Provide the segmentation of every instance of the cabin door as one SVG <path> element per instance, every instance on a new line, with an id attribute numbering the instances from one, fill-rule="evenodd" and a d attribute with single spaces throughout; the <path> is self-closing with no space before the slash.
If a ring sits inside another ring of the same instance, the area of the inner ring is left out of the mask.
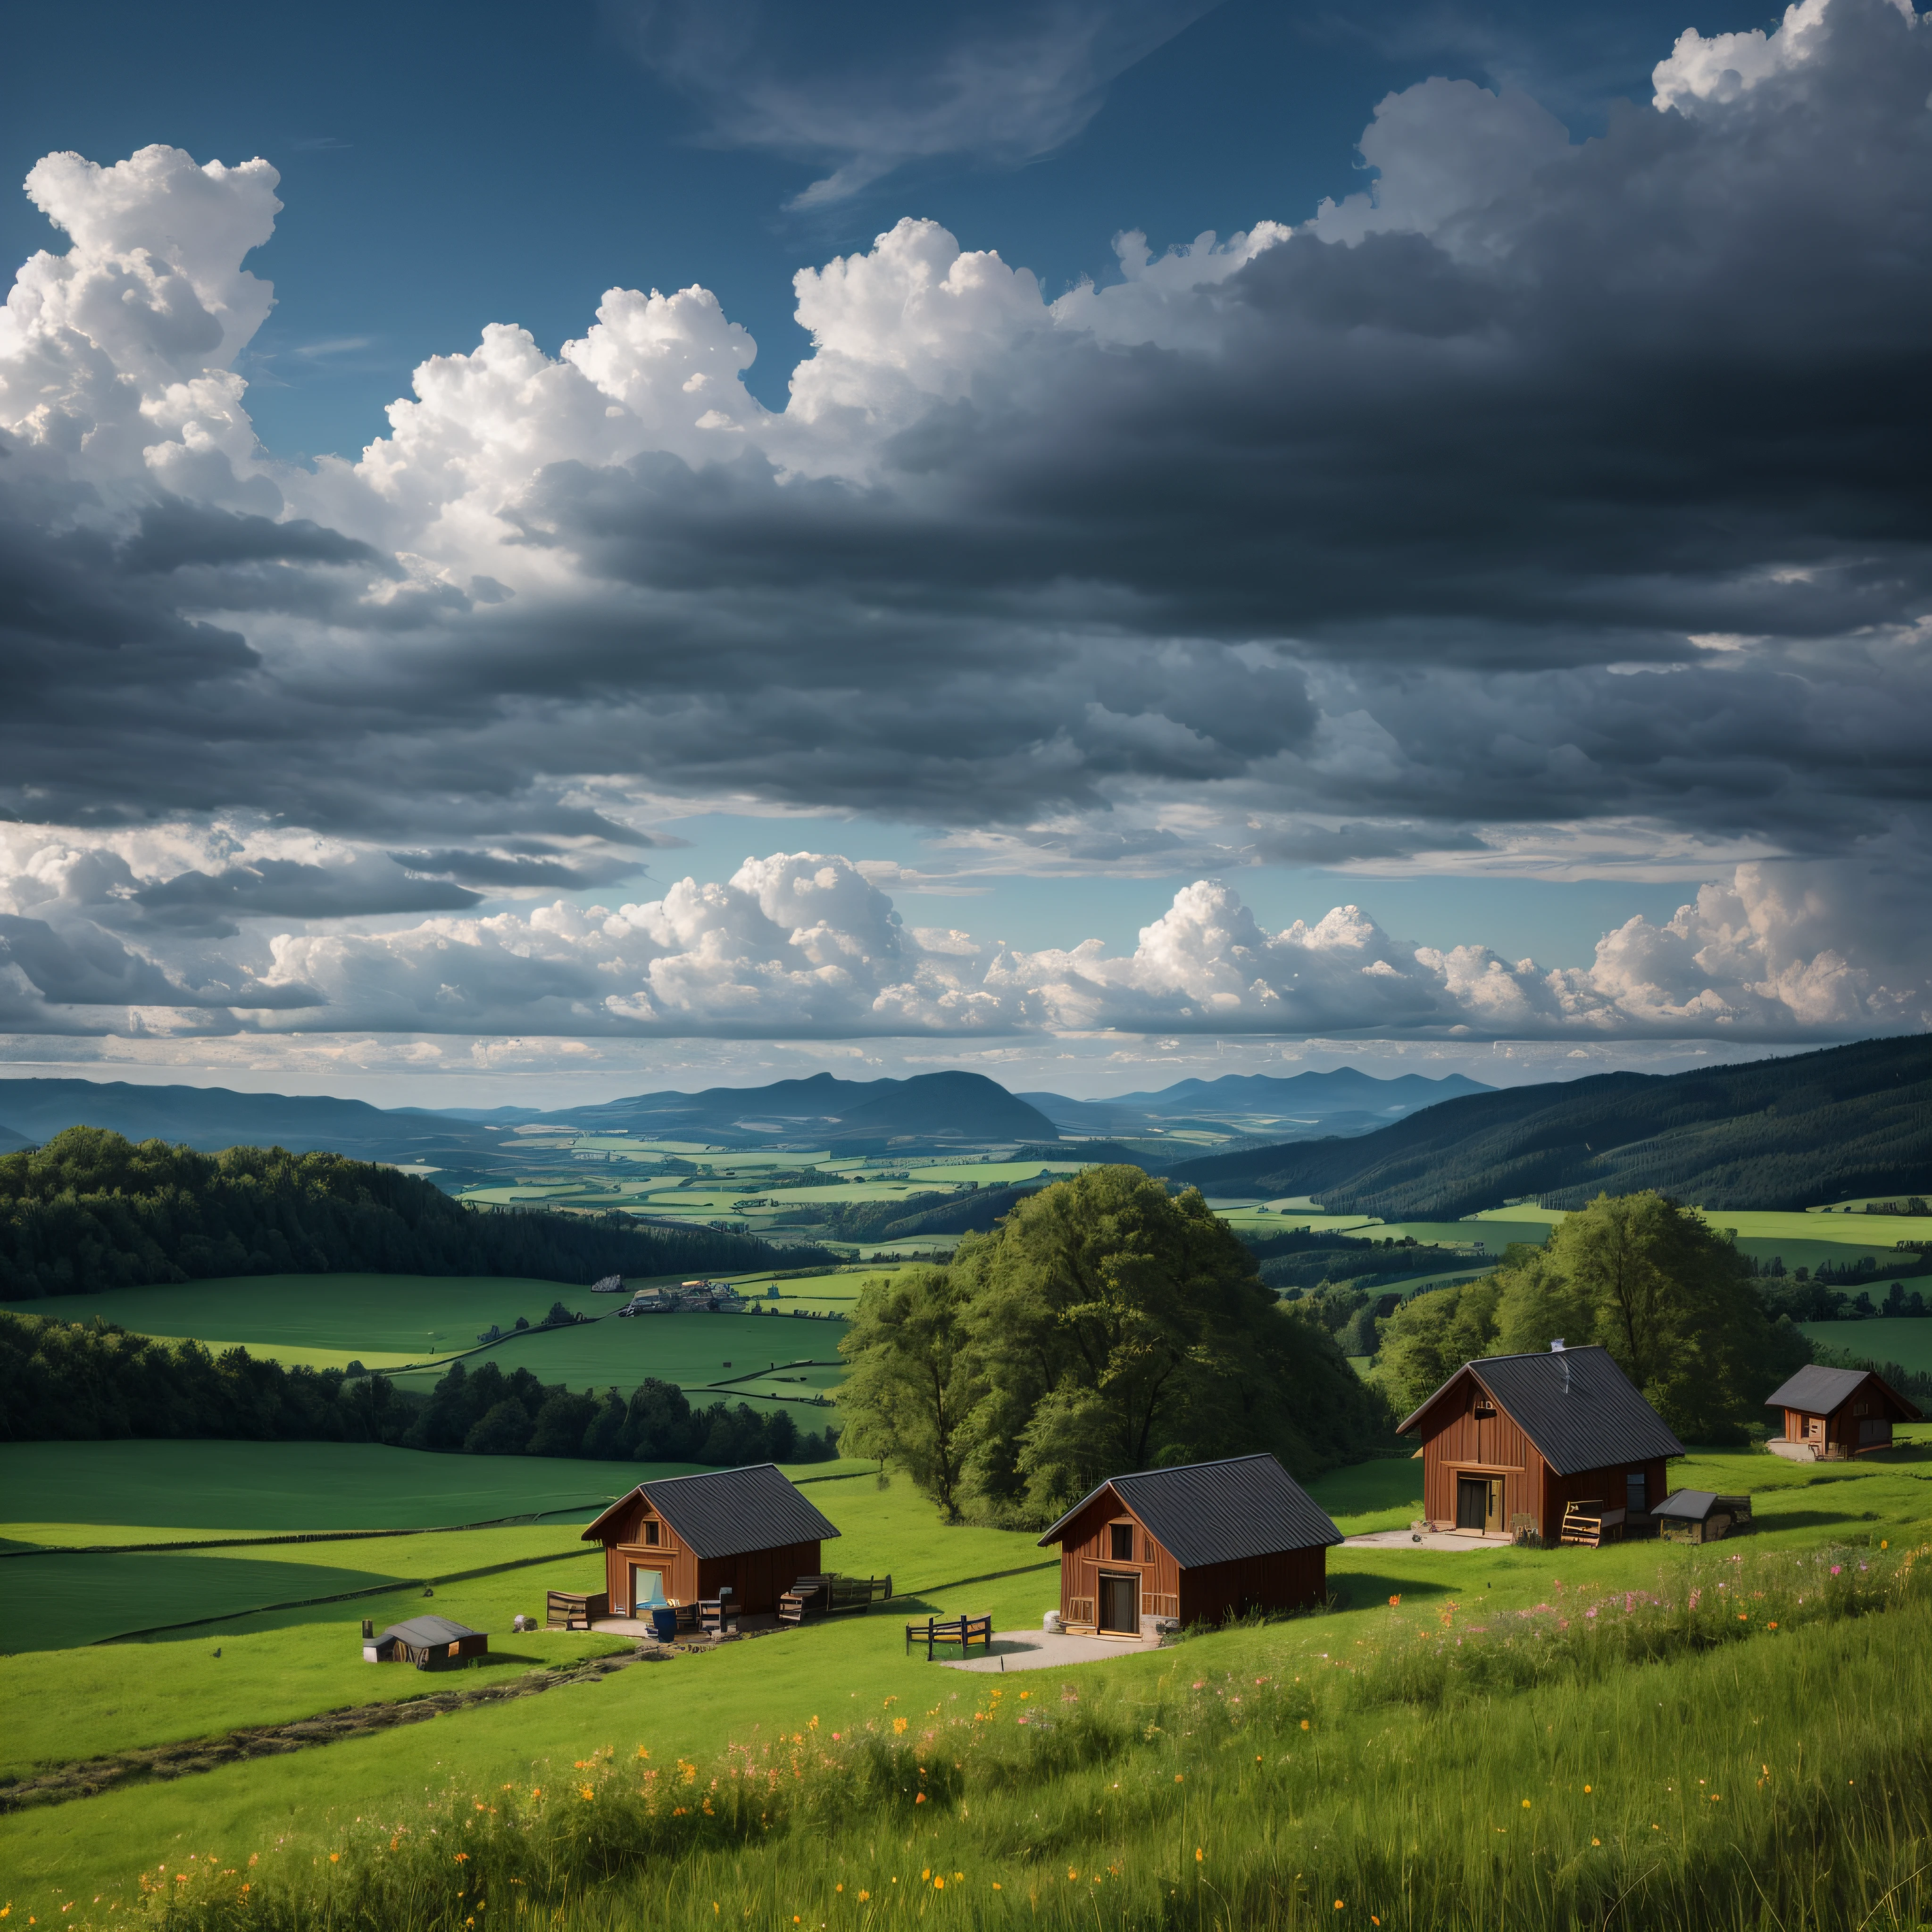
<path id="1" fill-rule="evenodd" d="M 632 1591 L 631 1608 L 632 1616 L 638 1616 L 644 1609 L 652 1604 L 664 1603 L 663 1574 L 661 1570 L 645 1568 L 633 1564 L 630 1568 Z"/>
<path id="2" fill-rule="evenodd" d="M 1137 1575 L 1103 1575 L 1100 1577 L 1098 1627 L 1102 1630 L 1137 1634 L 1139 1630 L 1139 1580 Z"/>
<path id="3" fill-rule="evenodd" d="M 1475 1531 L 1494 1530 L 1500 1526 L 1502 1483 L 1498 1478 L 1462 1474 L 1457 1478 L 1456 1528 Z"/>

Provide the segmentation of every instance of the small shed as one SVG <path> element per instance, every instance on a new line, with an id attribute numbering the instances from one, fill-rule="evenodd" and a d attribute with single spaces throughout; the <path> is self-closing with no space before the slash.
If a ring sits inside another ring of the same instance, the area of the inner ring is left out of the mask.
<path id="1" fill-rule="evenodd" d="M 801 1577 L 822 1574 L 821 1544 L 841 1533 L 772 1463 L 646 1481 L 615 1503 L 583 1532 L 583 1540 L 603 1544 L 610 1613 L 634 1616 L 652 1602 L 682 1605 L 715 1599 L 728 1588 L 740 1612 L 753 1616 L 776 1613 L 780 1598 Z"/>
<path id="2" fill-rule="evenodd" d="M 1594 1505 L 1586 1514 L 1607 1533 L 1616 1534 L 1666 1495 L 1666 1459 L 1686 1453 L 1682 1444 L 1602 1346 L 1565 1347 L 1558 1342 L 1548 1352 L 1478 1359 L 1466 1364 L 1399 1426 L 1399 1432 L 1422 1434 L 1424 1517 L 1432 1529 L 1506 1538 L 1518 1528 L 1534 1530 L 1546 1544 L 1557 1545 L 1572 1504 Z"/>
<path id="3" fill-rule="evenodd" d="M 1217 1622 L 1249 1610 L 1283 1610 L 1322 1602 L 1326 1598 L 1325 1550 L 1342 1541 L 1340 1531 L 1270 1454 L 1256 1455 L 1118 1476 L 1105 1480 L 1040 1537 L 1040 1546 L 1061 1546 L 1060 1614 L 1069 1629 L 1136 1637 L 1159 1620 Z"/>
<path id="4" fill-rule="evenodd" d="M 406 1661 L 422 1670 L 488 1654 L 488 1636 L 445 1617 L 426 1614 L 394 1624 L 364 1643 L 364 1660 L 373 1662 Z"/>
<path id="5" fill-rule="evenodd" d="M 1813 1364 L 1801 1370 L 1768 1397 L 1766 1406 L 1782 1412 L 1784 1436 L 1766 1444 L 1774 1451 L 1798 1460 L 1842 1460 L 1892 1446 L 1894 1422 L 1922 1420 L 1922 1412 L 1874 1371 L 1833 1368 Z"/>
<path id="6" fill-rule="evenodd" d="M 1660 1534 L 1664 1540 L 1698 1544 L 1714 1541 L 1751 1527 L 1751 1505 L 1749 1496 L 1686 1490 L 1676 1492 L 1654 1509 Z"/>

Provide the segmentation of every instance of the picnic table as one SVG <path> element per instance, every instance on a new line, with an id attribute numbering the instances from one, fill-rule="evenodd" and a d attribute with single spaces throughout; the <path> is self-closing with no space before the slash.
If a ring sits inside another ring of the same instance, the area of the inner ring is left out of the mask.
<path id="1" fill-rule="evenodd" d="M 935 1646 L 955 1643 L 960 1646 L 962 1658 L 970 1654 L 970 1646 L 976 1641 L 989 1655 L 992 1619 L 989 1615 L 976 1617 L 964 1615 L 946 1619 L 929 1617 L 922 1623 L 909 1623 L 904 1627 L 907 1652 L 915 1641 L 925 1642 L 928 1661 L 932 1660 Z"/>

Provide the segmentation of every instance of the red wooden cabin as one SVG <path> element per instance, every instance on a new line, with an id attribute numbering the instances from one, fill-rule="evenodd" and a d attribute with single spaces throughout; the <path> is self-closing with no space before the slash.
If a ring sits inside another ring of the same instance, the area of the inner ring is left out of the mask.
<path id="1" fill-rule="evenodd" d="M 1040 1546 L 1061 1545 L 1060 1616 L 1069 1629 L 1137 1637 L 1156 1620 L 1218 1622 L 1250 1609 L 1274 1610 L 1300 1607 L 1326 1598 L 1325 1550 L 1343 1540 L 1334 1524 L 1270 1454 L 1117 1476 L 1100 1484 L 1040 1538 Z"/>
<path id="2" fill-rule="evenodd" d="M 1641 1517 L 1666 1496 L 1666 1459 L 1685 1454 L 1684 1447 L 1602 1346 L 1552 1347 L 1549 1352 L 1478 1359 L 1465 1364 L 1400 1425 L 1400 1432 L 1423 1435 L 1424 1516 L 1431 1528 L 1507 1538 L 1517 1528 L 1532 1528 L 1548 1545 L 1557 1544 L 1570 1503 L 1594 1503 L 1607 1531 Z"/>
<path id="3" fill-rule="evenodd" d="M 646 1481 L 614 1504 L 584 1531 L 582 1540 L 603 1544 L 610 1614 L 635 1615 L 639 1605 L 656 1600 L 680 1605 L 712 1600 L 728 1587 L 740 1612 L 752 1616 L 776 1613 L 779 1598 L 800 1577 L 821 1572 L 821 1542 L 841 1534 L 772 1464 L 768 1465 Z"/>
<path id="4" fill-rule="evenodd" d="M 1780 1412 L 1784 1420 L 1784 1442 L 1772 1445 L 1782 1454 L 1801 1456 L 1808 1449 L 1812 1460 L 1839 1460 L 1892 1447 L 1894 1422 L 1923 1420 L 1921 1411 L 1874 1372 L 1808 1365 L 1768 1397 L 1767 1406 Z"/>

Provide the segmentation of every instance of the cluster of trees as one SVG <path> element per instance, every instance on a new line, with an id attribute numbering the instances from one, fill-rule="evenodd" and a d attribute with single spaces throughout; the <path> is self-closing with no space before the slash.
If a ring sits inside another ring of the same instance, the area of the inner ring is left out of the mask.
<path id="1" fill-rule="evenodd" d="M 216 1357 L 200 1342 L 158 1340 L 110 1326 L 0 1312 L 0 1434 L 9 1440 L 161 1439 L 302 1440 L 400 1443 L 410 1427 L 415 1406 L 382 1376 L 354 1376 L 338 1370 L 286 1369 L 235 1347 Z"/>
<path id="2" fill-rule="evenodd" d="M 862 1244 L 904 1239 L 919 1235 L 989 1231 L 1039 1184 L 1030 1182 L 982 1190 L 974 1183 L 956 1190 L 924 1192 L 891 1200 L 802 1203 L 787 1212 L 790 1220 L 823 1227 L 827 1238 Z"/>
<path id="3" fill-rule="evenodd" d="M 787 1410 L 764 1414 L 742 1402 L 733 1406 L 720 1402 L 694 1411 L 676 1385 L 648 1379 L 626 1400 L 614 1388 L 598 1396 L 544 1384 L 525 1367 L 506 1375 L 493 1362 L 471 1371 L 459 1361 L 445 1375 L 400 1440 L 404 1447 L 478 1454 L 528 1454 L 650 1462 L 689 1462 L 728 1467 L 765 1461 L 805 1462 L 826 1460 L 838 1454 L 836 1432 L 803 1432 Z"/>
<path id="4" fill-rule="evenodd" d="M 1360 1238 L 1298 1230 L 1263 1237 L 1244 1236 L 1245 1245 L 1258 1258 L 1261 1280 L 1280 1291 L 1305 1290 L 1382 1280 L 1393 1282 L 1420 1275 L 1468 1267 L 1468 1258 L 1459 1250 L 1418 1242 L 1412 1237 Z"/>
<path id="5" fill-rule="evenodd" d="M 282 1366 L 234 1347 L 215 1357 L 200 1342 L 158 1340 L 99 1322 L 84 1324 L 0 1311 L 0 1436 L 9 1440 L 219 1439 L 354 1442 L 470 1454 L 522 1454 L 602 1460 L 688 1462 L 728 1466 L 761 1461 L 814 1462 L 837 1454 L 836 1432 L 802 1432 L 788 1412 L 764 1415 L 742 1403 L 693 1409 L 676 1386 L 648 1380 L 627 1400 L 614 1388 L 600 1396 L 543 1384 L 526 1368 L 506 1375 L 493 1363 L 472 1372 L 456 1363 L 428 1397 L 404 1394 L 381 1375 Z"/>
<path id="6" fill-rule="evenodd" d="M 1464 1362 L 1476 1356 L 1546 1350 L 1552 1339 L 1604 1345 L 1673 1430 L 1688 1442 L 1740 1442 L 1747 1424 L 1765 1420 L 1762 1402 L 1772 1388 L 1811 1358 L 1811 1346 L 1788 1316 L 1767 1310 L 1745 1259 L 1696 1215 L 1652 1191 L 1617 1197 L 1603 1196 L 1561 1222 L 1544 1247 L 1511 1246 L 1496 1274 L 1407 1300 L 1383 1324 L 1377 1378 L 1402 1413 L 1418 1405 Z"/>
<path id="7" fill-rule="evenodd" d="M 1280 1302 L 1257 1278 L 1253 1258 L 1193 1190 L 1171 1198 L 1164 1185 L 1135 1166 L 1094 1167 L 1028 1196 L 991 1232 L 967 1237 L 949 1264 L 866 1282 L 842 1348 L 850 1369 L 839 1394 L 845 1452 L 877 1456 L 901 1467 L 950 1517 L 1040 1525 L 1110 1474 L 1256 1451 L 1270 1451 L 1299 1477 L 1361 1457 L 1387 1439 L 1384 1400 L 1354 1374 L 1328 1328 Z"/>
<path id="8" fill-rule="evenodd" d="M 333 1154 L 237 1147 L 213 1156 L 154 1139 L 136 1144 L 104 1130 L 74 1126 L 38 1149 L 0 1156 L 0 1298 L 26 1299 L 148 1283 L 264 1273 L 362 1271 L 590 1280 L 610 1272 L 644 1275 L 814 1264 L 832 1258 L 817 1247 L 778 1248 L 746 1234 L 640 1227 L 622 1214 L 593 1218 L 534 1212 L 488 1213 L 466 1208 L 423 1179 Z"/>

